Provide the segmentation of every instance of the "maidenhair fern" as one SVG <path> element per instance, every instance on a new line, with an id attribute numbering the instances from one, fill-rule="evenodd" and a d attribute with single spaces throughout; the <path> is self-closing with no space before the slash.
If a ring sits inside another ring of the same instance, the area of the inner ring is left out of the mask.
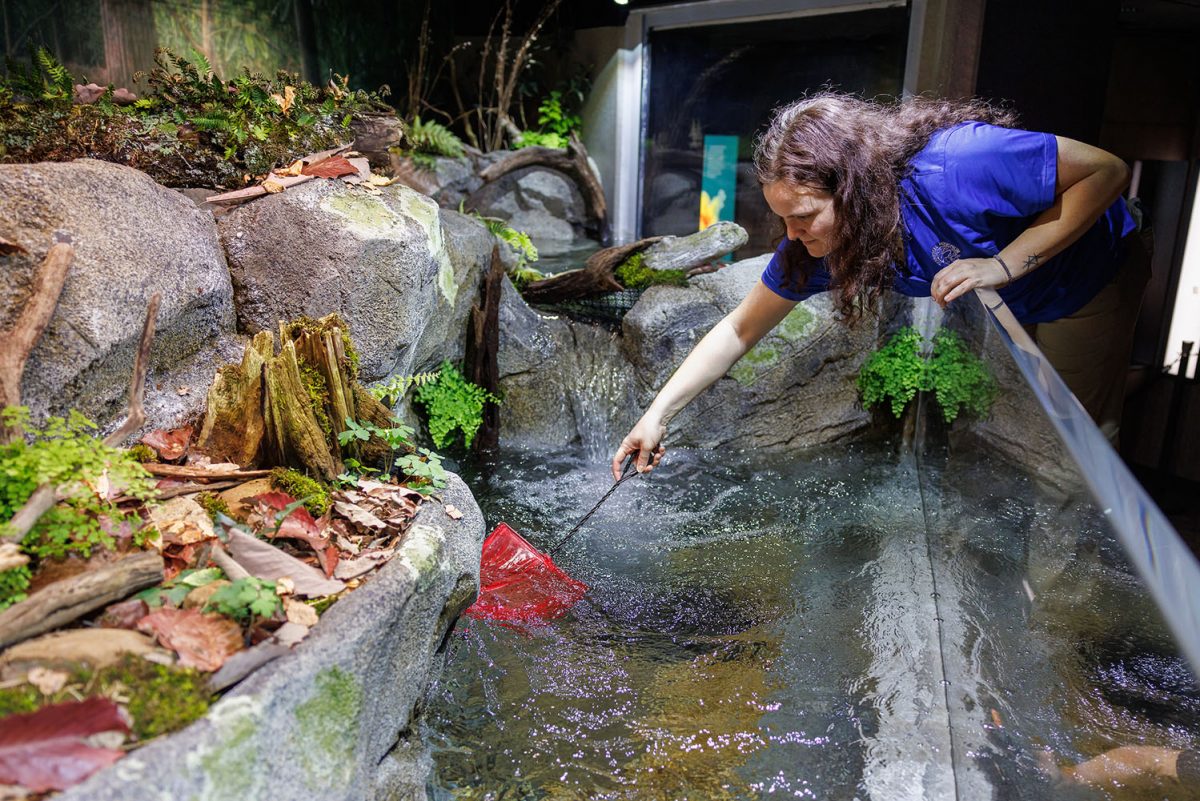
<path id="1" fill-rule="evenodd" d="M 388 406 L 393 407 L 405 396 L 410 389 L 420 387 L 438 380 L 440 370 L 410 375 L 394 375 L 385 382 L 370 389 L 370 394 Z"/>
<path id="2" fill-rule="evenodd" d="M 482 423 L 484 404 L 488 402 L 500 403 L 500 398 L 466 379 L 451 362 L 443 361 L 437 381 L 418 387 L 414 399 L 425 408 L 429 432 L 437 448 L 443 448 L 458 438 L 455 433 L 460 434 L 464 447 L 469 447 Z"/>

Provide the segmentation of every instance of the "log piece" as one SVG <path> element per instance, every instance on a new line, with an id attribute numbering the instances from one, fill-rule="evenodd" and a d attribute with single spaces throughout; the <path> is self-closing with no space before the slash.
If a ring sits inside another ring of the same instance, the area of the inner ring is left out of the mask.
<path id="1" fill-rule="evenodd" d="M 493 247 L 490 269 L 484 277 L 479 302 L 472 306 L 468 336 L 465 348 L 464 362 L 467 379 L 494 394 L 499 394 L 498 352 L 499 348 L 499 310 L 505 267 L 499 255 L 498 247 Z M 484 406 L 482 423 L 474 439 L 473 446 L 477 452 L 497 448 L 499 441 L 499 412 L 497 404 L 488 401 Z"/>
<path id="2" fill-rule="evenodd" d="M 141 427 L 146 419 L 143 402 L 146 376 L 150 360 L 150 348 L 154 337 L 157 313 L 161 300 L 161 293 L 156 293 L 149 299 L 142 333 L 134 362 L 129 393 L 129 410 L 125 421 L 103 441 L 105 445 L 112 447 L 118 446 L 131 434 Z"/>
<path id="3" fill-rule="evenodd" d="M 184 478 L 202 482 L 209 481 L 213 482 L 233 480 L 249 480 L 268 476 L 271 471 L 266 469 L 256 470 L 214 470 L 199 466 L 163 464 L 157 463 L 143 463 L 141 466 L 152 475 L 170 478 Z"/>
<path id="4" fill-rule="evenodd" d="M 549 304 L 590 297 L 610 292 L 619 291 L 624 288 L 614 277 L 614 270 L 631 256 L 664 238 L 660 236 L 646 238 L 629 244 L 603 249 L 589 256 L 583 269 L 567 271 L 526 285 L 521 294 L 527 302 Z"/>
<path id="5" fill-rule="evenodd" d="M 249 347 L 245 349 L 241 365 L 227 365 L 219 368 L 207 395 L 207 409 L 197 444 L 198 449 L 218 461 L 227 461 L 242 465 L 257 463 L 265 434 L 265 422 L 263 412 L 263 369 L 266 362 L 274 356 L 274 337 L 270 331 L 261 331 L 255 335 Z"/>
<path id="6" fill-rule="evenodd" d="M 573 178 L 580 189 L 590 218 L 596 222 L 589 231 L 601 244 L 608 245 L 611 241 L 611 233 L 604 193 L 597 176 L 590 164 L 586 148 L 576 135 L 572 134 L 566 151 L 542 147 L 531 147 L 518 149 L 480 172 L 480 176 L 486 184 L 517 170 L 532 166 L 542 166 L 562 172 Z"/>
<path id="7" fill-rule="evenodd" d="M 163 560 L 156 552 L 140 552 L 124 557 L 110 565 L 50 584 L 26 599 L 0 612 L 0 648 L 62 626 L 108 604 L 122 599 L 133 593 L 162 582 Z"/>
<path id="8" fill-rule="evenodd" d="M 273 464 L 286 464 L 307 472 L 325 481 L 332 481 L 344 469 L 340 459 L 332 450 L 326 435 L 316 417 L 303 380 L 294 343 L 290 338 L 284 340 L 279 354 L 265 365 L 264 372 L 265 393 L 264 400 L 268 457 Z"/>

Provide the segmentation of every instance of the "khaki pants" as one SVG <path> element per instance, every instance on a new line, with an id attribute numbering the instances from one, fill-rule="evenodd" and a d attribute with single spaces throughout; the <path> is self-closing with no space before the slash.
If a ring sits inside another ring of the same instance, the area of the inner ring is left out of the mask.
<path id="1" fill-rule="evenodd" d="M 1116 446 L 1120 425 L 1126 379 L 1132 348 L 1134 330 L 1145 288 L 1150 276 L 1150 260 L 1149 235 L 1129 235 L 1127 253 L 1112 282 L 1103 289 L 1086 305 L 1071 315 L 1049 322 L 1025 326 L 1044 354 L 1108 439 Z"/>

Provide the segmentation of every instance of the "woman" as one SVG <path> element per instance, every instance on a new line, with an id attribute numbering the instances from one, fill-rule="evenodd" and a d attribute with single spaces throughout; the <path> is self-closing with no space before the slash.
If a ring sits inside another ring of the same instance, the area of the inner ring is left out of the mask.
<path id="1" fill-rule="evenodd" d="M 784 222 L 787 234 L 755 289 L 696 346 L 623 441 L 613 459 L 614 477 L 626 456 L 635 452 L 641 473 L 658 465 L 669 420 L 698 394 L 719 378 L 803 299 L 818 291 L 830 291 L 840 315 L 852 324 L 886 287 L 911 296 L 932 296 L 942 307 L 976 288 L 996 288 L 1084 406 L 1111 439 L 1116 437 L 1134 325 L 1148 273 L 1148 256 L 1120 194 L 1130 178 L 1127 166 L 1110 153 L 1074 140 L 1012 128 L 1012 116 L 978 102 L 956 103 L 913 98 L 891 107 L 835 93 L 822 93 L 779 109 L 756 147 L 755 166 L 768 205 Z"/>

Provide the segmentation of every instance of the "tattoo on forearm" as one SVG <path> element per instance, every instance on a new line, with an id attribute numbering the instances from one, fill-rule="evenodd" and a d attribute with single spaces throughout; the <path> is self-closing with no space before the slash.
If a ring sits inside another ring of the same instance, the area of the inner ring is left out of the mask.
<path id="1" fill-rule="evenodd" d="M 1037 267 L 1043 257 L 1040 254 L 1034 253 L 1027 258 L 1024 263 L 1024 272 L 1027 273 Z"/>

